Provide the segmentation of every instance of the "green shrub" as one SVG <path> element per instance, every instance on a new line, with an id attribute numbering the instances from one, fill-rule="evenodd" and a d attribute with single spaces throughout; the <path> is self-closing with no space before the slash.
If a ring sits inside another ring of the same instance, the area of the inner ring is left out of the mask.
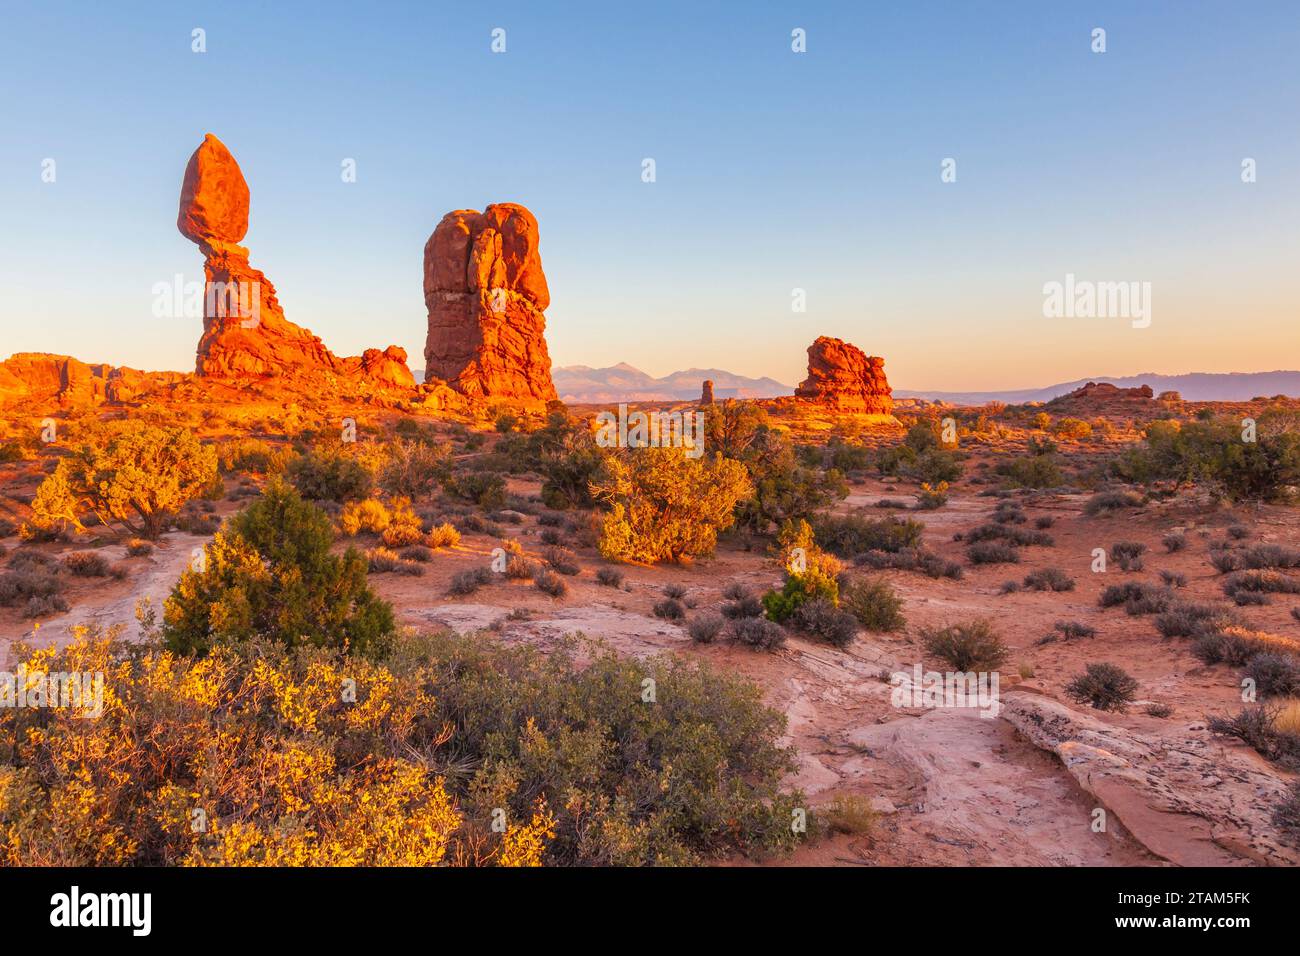
<path id="1" fill-rule="evenodd" d="M 373 487 L 373 475 L 361 462 L 345 454 L 341 450 L 313 449 L 292 460 L 286 468 L 286 477 L 303 498 L 310 500 L 325 500 L 341 502 L 358 501 L 368 497 Z"/>
<path id="2" fill-rule="evenodd" d="M 840 606 L 855 617 L 866 631 L 887 632 L 900 630 L 906 624 L 902 611 L 903 602 L 888 581 L 881 579 L 862 579 L 849 582 L 840 592 Z"/>
<path id="3" fill-rule="evenodd" d="M 869 518 L 859 514 L 840 515 L 824 514 L 815 517 L 811 523 L 816 539 L 823 548 L 839 557 L 850 558 L 867 551 L 897 552 L 905 548 L 920 547 L 924 523 L 912 519 L 886 518 Z"/>
<path id="4" fill-rule="evenodd" d="M 381 650 L 393 629 L 393 608 L 375 596 L 366 582 L 367 559 L 352 547 L 340 556 L 330 552 L 335 532 L 328 516 L 278 479 L 268 485 L 262 497 L 231 517 L 206 550 L 198 568 L 193 561 L 164 604 L 163 638 L 169 648 L 182 653 L 205 653 L 217 644 L 264 636 L 288 646 L 307 645 L 344 648 L 357 653 L 374 653 Z"/>

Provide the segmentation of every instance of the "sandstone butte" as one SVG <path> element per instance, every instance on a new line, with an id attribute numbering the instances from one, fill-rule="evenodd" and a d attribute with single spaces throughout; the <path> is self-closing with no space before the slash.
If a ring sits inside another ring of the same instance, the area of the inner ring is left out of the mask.
<path id="1" fill-rule="evenodd" d="M 537 220 L 527 208 L 510 202 L 488 205 L 484 211 L 456 210 L 444 215 L 425 245 L 423 266 L 423 285 L 428 318 L 428 333 L 424 352 L 427 382 L 442 380 L 459 392 L 473 398 L 501 400 L 527 407 L 540 407 L 557 398 L 550 371 L 551 363 L 544 335 L 549 292 L 540 257 Z"/>
<path id="2" fill-rule="evenodd" d="M 891 390 L 884 373 L 884 359 L 874 356 L 868 356 L 855 346 L 837 338 L 821 336 L 808 347 L 808 377 L 796 388 L 795 397 L 841 412 L 892 417 L 893 402 Z"/>

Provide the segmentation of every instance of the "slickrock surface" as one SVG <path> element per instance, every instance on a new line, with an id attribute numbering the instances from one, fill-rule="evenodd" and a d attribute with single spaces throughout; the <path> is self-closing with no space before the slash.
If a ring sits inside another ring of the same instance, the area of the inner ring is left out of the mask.
<path id="1" fill-rule="evenodd" d="M 868 356 L 855 346 L 836 338 L 821 336 L 808 348 L 808 377 L 796 389 L 795 396 L 847 412 L 886 415 L 892 414 L 893 401 L 884 370 L 884 359 L 874 356 Z"/>
<path id="2" fill-rule="evenodd" d="M 424 291 L 428 317 L 428 331 L 425 349 L 426 381 L 440 380 L 467 396 L 504 399 L 527 405 L 542 405 L 557 397 L 550 373 L 551 363 L 546 344 L 544 311 L 551 301 L 538 249 L 537 219 L 522 205 L 502 203 L 488 206 L 482 213 L 472 210 L 456 210 L 443 217 L 426 244 L 424 254 Z"/>
<path id="3" fill-rule="evenodd" d="M 1300 860 L 1296 846 L 1287 844 L 1272 820 L 1272 810 L 1284 797 L 1286 782 L 1253 753 L 1177 726 L 1145 733 L 1115 726 L 1037 694 L 1011 694 L 1004 696 L 1001 713 L 1029 742 L 1058 756 L 1071 775 L 1150 852 L 1177 865 L 1213 866 L 1258 864 L 1296 865 Z"/>

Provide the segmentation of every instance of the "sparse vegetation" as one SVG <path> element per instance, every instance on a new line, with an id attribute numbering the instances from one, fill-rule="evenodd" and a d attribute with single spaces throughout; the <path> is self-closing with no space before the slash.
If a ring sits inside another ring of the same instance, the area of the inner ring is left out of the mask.
<path id="1" fill-rule="evenodd" d="M 990 672 L 998 670 L 1009 657 L 1009 650 L 988 620 L 979 619 L 966 624 L 956 624 L 936 629 L 927 629 L 922 632 L 922 645 L 928 654 L 942 659 L 958 672 Z"/>
<path id="2" fill-rule="evenodd" d="M 1137 681 L 1121 668 L 1111 663 L 1087 664 L 1084 673 L 1076 677 L 1067 684 L 1065 690 L 1068 696 L 1080 703 L 1086 703 L 1096 709 L 1108 711 L 1122 711 L 1133 701 L 1139 685 Z"/>

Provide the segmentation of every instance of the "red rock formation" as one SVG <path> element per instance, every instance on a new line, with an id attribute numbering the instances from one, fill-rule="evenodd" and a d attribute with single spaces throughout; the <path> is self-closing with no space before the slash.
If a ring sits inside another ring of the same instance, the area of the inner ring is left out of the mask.
<path id="1" fill-rule="evenodd" d="M 10 404 L 30 400 L 40 402 L 55 402 L 62 407 L 75 407 L 131 401 L 140 393 L 156 386 L 174 383 L 184 377 L 179 373 L 148 373 L 124 367 L 84 363 L 72 357 L 45 353 L 17 353 L 0 364 L 0 404 Z"/>
<path id="2" fill-rule="evenodd" d="M 248 230 L 249 190 L 237 162 L 221 141 L 209 133 L 190 159 L 182 187 L 177 225 L 181 233 L 199 245 L 205 257 L 204 331 L 197 349 L 196 371 L 199 376 L 238 379 L 319 373 L 365 378 L 383 387 L 414 388 L 414 379 L 405 363 L 405 351 L 392 345 L 385 351 L 370 349 L 362 357 L 338 358 L 315 335 L 285 318 L 272 284 L 261 271 L 251 268 L 248 249 L 238 245 Z"/>
<path id="3" fill-rule="evenodd" d="M 471 397 L 498 398 L 525 405 L 539 406 L 557 397 L 550 373 L 551 364 L 544 336 L 544 310 L 549 306 L 549 293 L 538 250 L 538 225 L 532 213 L 518 204 L 502 203 L 488 206 L 484 212 L 457 210 L 444 215 L 424 249 L 424 292 L 428 315 L 428 332 L 425 349 L 426 381 L 442 380 L 456 390 Z"/>
<path id="4" fill-rule="evenodd" d="M 821 336 L 808 349 L 808 377 L 796 389 L 796 396 L 847 412 L 886 415 L 892 414 L 893 400 L 884 371 L 882 358 L 866 355 L 858 348 L 837 338 Z"/>
<path id="5" fill-rule="evenodd" d="M 714 403 L 713 386 L 713 381 L 705 379 L 702 383 L 702 389 L 700 401 L 700 405 L 710 405 Z"/>

